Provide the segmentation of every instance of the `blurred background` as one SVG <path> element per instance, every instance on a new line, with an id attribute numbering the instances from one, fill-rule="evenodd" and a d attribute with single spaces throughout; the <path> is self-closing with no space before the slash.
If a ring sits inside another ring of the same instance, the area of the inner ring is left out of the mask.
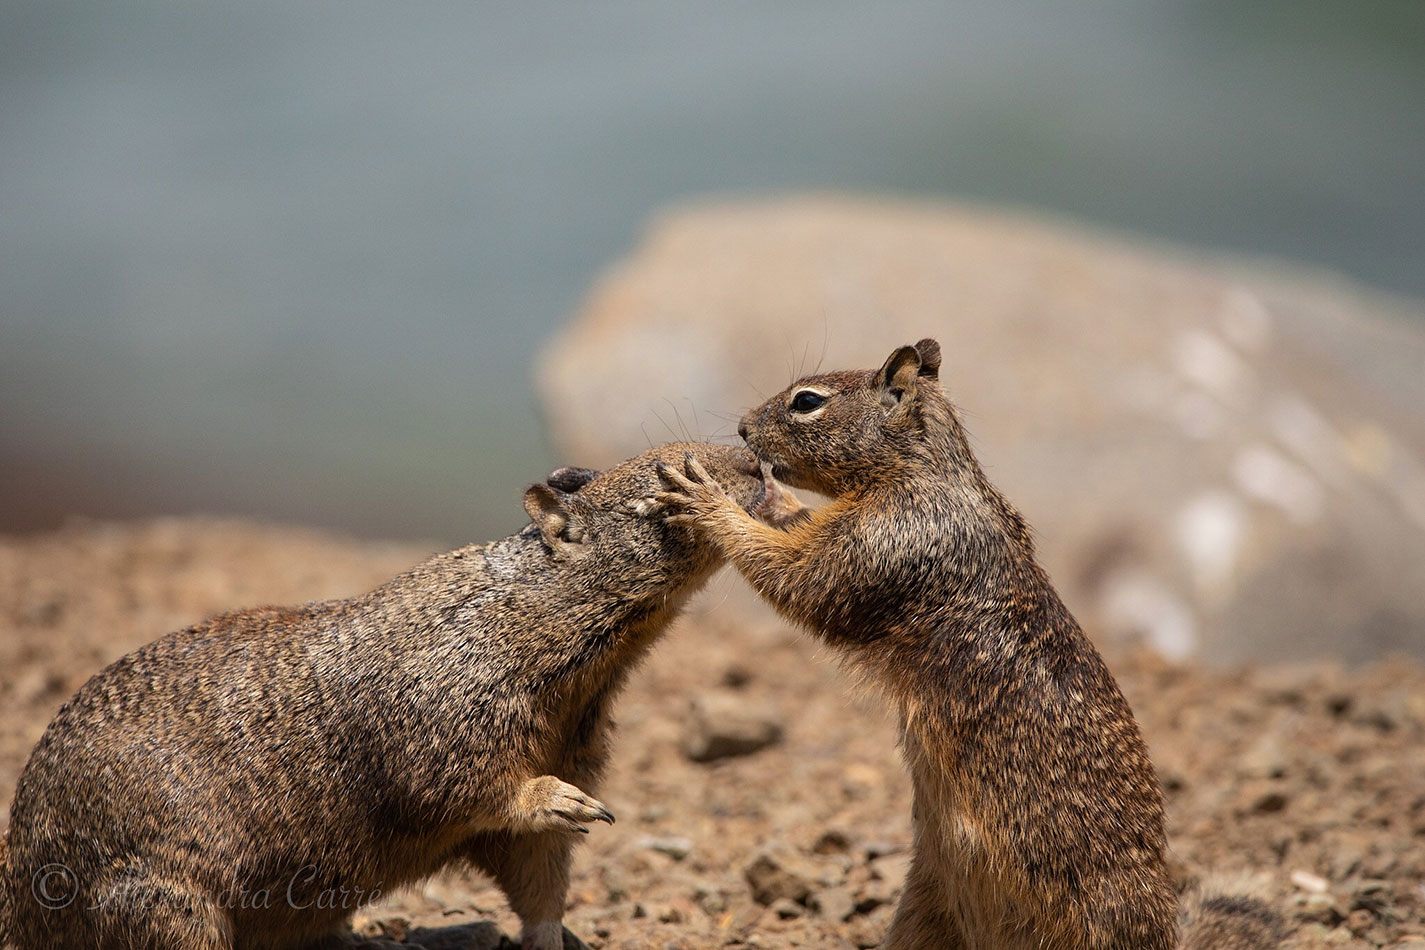
<path id="1" fill-rule="evenodd" d="M 366 536 L 480 540 L 520 525 L 519 490 L 557 461 L 545 440 L 530 374 L 539 346 L 575 311 L 593 280 L 632 247 L 651 212 L 681 198 L 825 189 L 962 199 L 1028 208 L 1171 240 L 1319 265 L 1390 291 L 1425 295 L 1425 7 L 1417 1 L 1033 0 L 1014 4 L 917 2 L 385 4 L 360 3 L 118 4 L 10 0 L 0 6 L 0 532 L 43 529 L 74 513 L 101 517 L 205 511 L 315 524 Z"/>

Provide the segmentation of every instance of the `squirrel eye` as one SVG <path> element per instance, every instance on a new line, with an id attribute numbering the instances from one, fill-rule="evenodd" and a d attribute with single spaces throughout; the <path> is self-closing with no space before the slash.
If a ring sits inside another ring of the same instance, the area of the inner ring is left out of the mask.
<path id="1" fill-rule="evenodd" d="M 793 398 L 790 407 L 793 412 L 802 413 L 809 413 L 823 405 L 826 401 L 826 397 L 816 392 L 809 390 L 799 391 Z"/>

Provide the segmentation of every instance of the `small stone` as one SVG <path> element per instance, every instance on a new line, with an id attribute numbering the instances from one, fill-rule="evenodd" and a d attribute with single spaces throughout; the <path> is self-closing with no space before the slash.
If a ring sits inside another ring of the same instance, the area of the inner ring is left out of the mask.
<path id="1" fill-rule="evenodd" d="M 783 733 L 780 719 L 771 708 L 750 704 L 744 696 L 725 693 L 709 693 L 694 699 L 681 746 L 686 756 L 696 762 L 709 762 L 721 759 L 751 754 L 779 741 Z"/>
<path id="2" fill-rule="evenodd" d="M 1367 909 L 1362 908 L 1349 912 L 1344 925 L 1354 934 L 1360 936 L 1375 923 L 1376 917 L 1374 913 Z"/>
<path id="3" fill-rule="evenodd" d="M 1253 811 L 1260 813 L 1273 813 L 1282 811 L 1286 806 L 1289 800 L 1286 794 L 1279 790 L 1273 790 L 1265 793 L 1256 799 L 1251 806 Z"/>
<path id="4" fill-rule="evenodd" d="M 866 842 L 860 847 L 867 861 L 873 861 L 878 858 L 889 855 L 896 854 L 905 850 L 903 846 L 887 840 L 875 840 Z"/>
<path id="5" fill-rule="evenodd" d="M 885 856 L 875 859 L 869 866 L 870 878 L 859 890 L 856 895 L 856 912 L 863 914 L 871 912 L 879 907 L 893 905 L 900 894 L 910 863 L 910 855 L 899 854 Z"/>
<path id="6" fill-rule="evenodd" d="M 767 906 L 780 899 L 785 899 L 797 902 L 805 901 L 812 892 L 811 877 L 794 857 L 784 849 L 768 848 L 759 853 L 744 869 L 744 875 L 757 902 Z"/>
<path id="7" fill-rule="evenodd" d="M 599 870 L 600 875 L 610 903 L 616 903 L 627 898 L 632 889 L 629 879 L 629 875 L 622 869 L 613 865 L 608 865 Z"/>
<path id="8" fill-rule="evenodd" d="M 786 898 L 778 898 L 769 905 L 769 910 L 782 919 L 794 919 L 804 916 L 805 910 L 800 904 Z"/>
<path id="9" fill-rule="evenodd" d="M 1352 910 L 1365 910 L 1380 915 L 1390 904 L 1392 899 L 1391 886 L 1387 881 L 1375 879 L 1363 880 L 1353 889 Z"/>
<path id="10" fill-rule="evenodd" d="M 1320 894 L 1328 891 L 1329 883 L 1326 879 L 1307 871 L 1298 869 L 1291 872 L 1290 879 L 1295 886 L 1307 892 Z"/>
<path id="11" fill-rule="evenodd" d="M 1334 926 L 1340 923 L 1344 917 L 1331 895 L 1324 893 L 1309 893 L 1298 896 L 1297 900 L 1298 914 L 1303 920 L 1329 926 Z"/>
<path id="12" fill-rule="evenodd" d="M 743 938 L 748 936 L 750 930 L 756 926 L 762 917 L 764 912 L 763 907 L 755 903 L 740 903 L 735 907 L 729 908 L 718 921 L 718 928 L 728 932 L 731 938 L 741 942 Z"/>
<path id="13" fill-rule="evenodd" d="M 701 910 L 710 917 L 716 918 L 727 910 L 727 896 L 720 891 L 700 886 L 693 894 L 694 901 Z"/>
<path id="14" fill-rule="evenodd" d="M 693 844 L 691 840 L 683 837 L 671 836 L 647 836 L 639 839 L 638 847 L 658 852 L 666 855 L 680 862 L 692 852 Z"/>
<path id="15" fill-rule="evenodd" d="M 1343 950 L 1372 950 L 1372 945 L 1359 939 L 1346 927 L 1342 926 L 1330 931 L 1325 935 L 1323 942 L 1326 946 L 1343 948 Z"/>
<path id="16" fill-rule="evenodd" d="M 17 705 L 22 706 L 27 706 L 35 704 L 42 700 L 51 690 L 51 676 L 42 667 L 36 666 L 24 671 L 15 679 L 12 688 L 12 695 Z"/>
<path id="17" fill-rule="evenodd" d="M 1328 927 L 1316 922 L 1307 922 L 1298 927 L 1295 932 L 1295 941 L 1294 946 L 1307 947 L 1316 947 L 1324 943 L 1327 935 L 1330 931 Z"/>
<path id="18" fill-rule="evenodd" d="M 847 799 L 856 800 L 863 799 L 871 791 L 885 785 L 886 775 L 880 770 L 860 762 L 854 762 L 847 765 L 843 772 L 842 788 Z"/>
<path id="19" fill-rule="evenodd" d="M 1239 765 L 1247 775 L 1262 778 L 1280 778 L 1285 774 L 1288 763 L 1286 746 L 1280 733 L 1275 731 L 1262 734 L 1239 759 Z"/>
<path id="20" fill-rule="evenodd" d="M 911 860 L 911 855 L 901 853 L 888 855 L 878 858 L 871 862 L 871 869 L 874 876 L 899 886 L 903 883 L 909 871 Z"/>
<path id="21" fill-rule="evenodd" d="M 812 846 L 813 853 L 824 855 L 846 853 L 849 849 L 851 844 L 849 836 L 843 831 L 839 829 L 829 829 L 822 832 Z"/>
<path id="22" fill-rule="evenodd" d="M 835 887 L 820 891 L 812 895 L 809 904 L 821 917 L 833 921 L 846 921 L 856 912 L 856 904 L 849 889 L 842 887 Z"/>
<path id="23" fill-rule="evenodd" d="M 846 926 L 846 935 L 854 945 L 863 950 L 881 945 L 893 914 L 892 908 L 885 906 L 875 909 L 866 915 L 853 917 Z"/>
<path id="24" fill-rule="evenodd" d="M 1370 834 L 1352 829 L 1343 829 L 1327 835 L 1330 848 L 1327 856 L 1330 864 L 1328 877 L 1338 880 L 1347 879 L 1357 873 L 1366 860 L 1370 852 L 1372 840 Z"/>
<path id="25" fill-rule="evenodd" d="M 753 678 L 753 672 L 743 665 L 734 663 L 725 669 L 722 676 L 722 685 L 732 689 L 741 689 L 747 686 Z"/>
<path id="26" fill-rule="evenodd" d="M 57 625 L 64 611 L 65 605 L 63 598 L 57 596 L 35 598 L 22 606 L 20 617 L 23 623 L 35 626 L 49 627 Z"/>
<path id="27" fill-rule="evenodd" d="M 1318 674 L 1316 669 L 1308 665 L 1284 663 L 1280 665 L 1264 667 L 1255 671 L 1253 677 L 1266 702 L 1277 705 L 1299 706 L 1315 684 Z"/>
<path id="28" fill-rule="evenodd" d="M 663 923 L 683 923 L 691 918 L 694 907 L 691 901 L 684 898 L 674 898 L 667 902 L 656 906 L 654 916 Z"/>

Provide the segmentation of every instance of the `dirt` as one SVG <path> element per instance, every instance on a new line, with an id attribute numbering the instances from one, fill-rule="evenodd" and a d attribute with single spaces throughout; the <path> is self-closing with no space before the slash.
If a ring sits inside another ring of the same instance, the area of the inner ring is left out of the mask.
<path id="1" fill-rule="evenodd" d="M 805 636 L 738 608 L 737 580 L 723 576 L 704 594 L 634 679 L 618 706 L 620 725 L 613 768 L 599 795 L 619 817 L 616 826 L 596 828 L 579 852 L 565 923 L 593 947 L 869 947 L 884 933 L 907 863 L 910 785 L 899 763 L 893 722 L 877 694 L 861 687 Z M 1353 670 L 1327 664 L 1219 670 L 1165 662 L 1145 653 L 1109 653 L 1108 657 L 1143 726 L 1166 792 L 1174 877 L 1183 888 L 1206 876 L 1245 875 L 1291 922 L 1290 947 L 1425 947 L 1425 666 L 1395 657 Z M 76 523 L 52 534 L 0 540 L 0 797 L 7 803 L 29 750 L 63 700 L 102 665 L 158 635 L 230 607 L 344 596 L 373 586 L 434 550 L 433 546 L 361 543 L 303 530 L 187 518 L 117 525 Z M 355 915 L 357 932 L 438 948 L 492 948 L 517 927 L 498 890 L 476 875 L 454 873 L 385 897 Z"/>

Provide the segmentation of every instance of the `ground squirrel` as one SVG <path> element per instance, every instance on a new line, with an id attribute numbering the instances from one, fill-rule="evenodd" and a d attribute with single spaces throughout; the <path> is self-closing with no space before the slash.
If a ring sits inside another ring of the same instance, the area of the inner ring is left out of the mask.
<path id="1" fill-rule="evenodd" d="M 642 518 L 635 508 L 658 484 L 651 462 L 697 456 L 740 504 L 753 505 L 763 493 L 751 454 L 725 446 L 675 443 L 601 473 L 565 468 L 524 494 L 532 525 L 504 540 L 438 555 L 366 595 L 294 608 L 262 608 L 226 614 L 153 642 L 95 674 L 57 714 L 27 762 L 11 807 L 0 930 L 20 950 L 205 950 L 344 945 L 337 932 L 357 905 L 463 859 L 491 874 L 521 919 L 526 950 L 559 949 L 572 844 L 589 822 L 614 818 L 591 794 L 608 755 L 610 701 L 635 663 L 722 559 L 691 530 Z"/>
<path id="2" fill-rule="evenodd" d="M 670 489 L 653 497 L 671 522 L 697 524 L 756 590 L 788 618 L 809 628 L 882 685 L 899 708 L 904 755 L 914 782 L 914 856 L 885 946 L 895 948 L 1164 950 L 1177 944 L 1178 906 L 1164 863 L 1164 817 L 1159 787 L 1138 727 L 1111 674 L 1035 560 L 1031 533 L 1020 513 L 985 479 L 954 410 L 938 384 L 940 346 L 925 340 L 896 350 L 881 368 L 806 377 L 744 417 L 738 431 L 777 479 L 829 495 L 830 504 L 791 519 L 783 529 L 757 523 L 706 478 L 696 460 L 661 470 Z M 1187 928 L 1191 947 L 1255 948 L 1274 945 L 1279 923 L 1264 905 L 1241 897 L 1198 900 Z"/>

